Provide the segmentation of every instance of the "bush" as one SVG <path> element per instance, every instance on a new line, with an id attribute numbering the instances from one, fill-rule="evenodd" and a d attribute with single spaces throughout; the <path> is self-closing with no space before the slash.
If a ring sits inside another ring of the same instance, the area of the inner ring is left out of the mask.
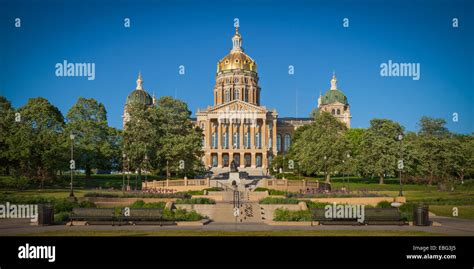
<path id="1" fill-rule="evenodd" d="M 289 194 L 288 192 L 279 190 L 270 189 L 258 187 L 253 191 L 260 192 L 268 191 L 269 195 L 285 195 Z"/>
<path id="2" fill-rule="evenodd" d="M 309 210 L 305 210 L 293 211 L 279 208 L 274 211 L 274 221 L 311 221 L 312 217 L 311 213 Z"/>
<path id="3" fill-rule="evenodd" d="M 62 200 L 57 200 L 54 204 L 54 212 L 56 213 L 67 212 L 71 212 L 74 207 L 78 207 L 78 203 L 76 202 L 69 201 L 66 199 L 60 199 Z"/>
<path id="4" fill-rule="evenodd" d="M 391 203 L 387 201 L 382 201 L 378 203 L 376 207 L 379 208 L 392 208 Z"/>
<path id="5" fill-rule="evenodd" d="M 85 200 L 87 201 L 83 201 L 79 203 L 79 207 L 82 208 L 96 208 L 96 207 L 95 203 Z"/>
<path id="6" fill-rule="evenodd" d="M 71 215 L 67 212 L 61 212 L 57 214 L 54 214 L 54 223 L 59 224 L 63 224 L 61 223 L 68 222 L 69 220 L 69 216 Z"/>
<path id="7" fill-rule="evenodd" d="M 187 210 L 183 209 L 177 209 L 173 212 L 175 222 L 176 221 L 197 221 L 203 219 L 203 216 L 202 216 L 195 211 L 193 210 L 189 212 Z"/>
<path id="8" fill-rule="evenodd" d="M 260 204 L 298 204 L 299 202 L 300 201 L 296 199 L 286 198 L 280 198 L 268 197 L 259 201 Z"/>
<path id="9" fill-rule="evenodd" d="M 215 201 L 211 199 L 205 198 L 194 198 L 190 199 L 179 199 L 175 201 L 175 204 L 215 204 Z"/>
<path id="10" fill-rule="evenodd" d="M 158 202 L 146 203 L 142 200 L 136 200 L 132 205 L 131 203 L 130 208 L 165 208 L 166 203 L 164 202 Z"/>
<path id="11" fill-rule="evenodd" d="M 330 203 L 324 203 L 309 201 L 305 201 L 308 207 L 309 208 L 313 208 L 324 209 L 326 205 L 330 205 Z"/>

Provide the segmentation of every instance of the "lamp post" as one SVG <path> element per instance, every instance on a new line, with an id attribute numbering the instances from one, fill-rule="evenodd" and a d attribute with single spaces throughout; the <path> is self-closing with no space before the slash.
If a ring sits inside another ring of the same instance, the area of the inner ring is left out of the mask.
<path id="1" fill-rule="evenodd" d="M 400 154 L 400 158 L 398 161 L 399 176 L 399 185 L 400 183 L 399 195 L 397 195 L 401 197 L 403 196 L 402 185 L 402 171 L 404 167 L 403 159 L 402 142 L 403 138 L 403 134 L 399 134 L 397 137 L 397 140 L 400 141 L 400 150 L 399 148 Z"/>
<path id="2" fill-rule="evenodd" d="M 346 188 L 348 193 L 349 191 L 349 183 L 348 185 L 349 181 L 348 183 L 349 179 L 349 176 L 347 179 L 347 185 Z M 351 158 L 351 156 L 348 152 L 346 156 L 349 163 L 349 159 Z M 349 164 L 346 165 L 349 167 Z"/>
<path id="3" fill-rule="evenodd" d="M 71 150 L 70 169 L 70 193 L 69 198 L 73 200 L 75 200 L 75 198 L 73 190 L 73 178 L 75 167 L 75 163 L 73 155 L 74 153 L 74 142 L 75 136 L 71 131 L 70 135 L 71 145 Z"/>
<path id="4" fill-rule="evenodd" d="M 125 190 L 125 163 L 126 155 L 127 154 L 123 153 L 122 158 L 122 192 L 126 191 Z"/>
<path id="5" fill-rule="evenodd" d="M 325 179 L 326 184 L 327 182 L 327 169 L 326 164 L 327 156 L 324 156 L 324 165 Z"/>

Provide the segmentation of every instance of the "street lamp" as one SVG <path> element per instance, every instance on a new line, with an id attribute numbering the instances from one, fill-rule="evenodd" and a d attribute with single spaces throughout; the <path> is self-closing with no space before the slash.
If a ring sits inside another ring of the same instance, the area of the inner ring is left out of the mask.
<path id="1" fill-rule="evenodd" d="M 324 156 L 324 166 L 325 178 L 325 182 L 327 182 L 327 169 L 326 164 L 327 156 Z"/>
<path id="2" fill-rule="evenodd" d="M 400 183 L 399 195 L 397 195 L 401 197 L 403 196 L 402 185 L 402 171 L 404 167 L 403 160 L 402 142 L 403 138 L 403 134 L 399 134 L 397 137 L 397 140 L 400 141 L 400 158 L 398 161 L 398 166 L 397 164 L 399 171 L 399 185 Z"/>
<path id="3" fill-rule="evenodd" d="M 73 155 L 74 153 L 74 142 L 75 136 L 71 131 L 70 135 L 71 145 L 71 150 L 70 169 L 70 193 L 69 197 L 70 199 L 75 200 L 73 189 L 73 178 L 75 167 L 75 163 Z"/>
<path id="4" fill-rule="evenodd" d="M 348 182 L 349 180 L 349 176 L 347 179 L 347 186 L 346 187 L 348 193 L 349 191 L 349 186 Z M 346 156 L 348 160 L 349 162 L 349 160 L 351 157 L 351 156 L 348 152 Z M 349 164 L 348 165 L 349 167 Z"/>
<path id="5" fill-rule="evenodd" d="M 126 155 L 127 154 L 123 153 L 122 158 L 122 192 L 126 191 L 125 190 L 125 161 Z"/>

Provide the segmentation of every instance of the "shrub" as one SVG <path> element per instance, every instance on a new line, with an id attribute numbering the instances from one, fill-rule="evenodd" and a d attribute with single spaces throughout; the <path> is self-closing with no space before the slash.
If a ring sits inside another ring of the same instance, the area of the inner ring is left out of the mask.
<path id="1" fill-rule="evenodd" d="M 378 203 L 377 206 L 379 208 L 392 208 L 391 203 L 387 201 L 382 201 Z"/>
<path id="2" fill-rule="evenodd" d="M 82 208 L 96 208 L 96 207 L 95 203 L 85 200 L 87 201 L 83 201 L 79 203 L 79 207 Z"/>
<path id="3" fill-rule="evenodd" d="M 142 200 L 136 200 L 132 205 L 131 203 L 130 208 L 165 208 L 166 203 L 164 202 L 158 202 L 146 203 Z"/>
<path id="4" fill-rule="evenodd" d="M 146 203 L 142 200 L 138 200 L 136 201 L 130 205 L 130 208 L 144 208 L 145 204 Z"/>
<path id="5" fill-rule="evenodd" d="M 280 198 L 268 197 L 263 199 L 258 203 L 263 204 L 298 204 L 300 200 L 288 198 Z"/>
<path id="6" fill-rule="evenodd" d="M 274 221 L 311 221 L 312 218 L 311 213 L 309 210 L 305 210 L 293 211 L 279 208 L 274 211 Z"/>
<path id="7" fill-rule="evenodd" d="M 309 201 L 305 201 L 309 209 L 310 208 L 319 208 L 317 209 L 321 208 L 324 209 L 326 205 L 328 205 L 331 203 L 324 203 Z"/>
<path id="8" fill-rule="evenodd" d="M 197 221 L 203 219 L 203 216 L 202 216 L 195 211 L 193 210 L 188 212 L 187 210 L 183 209 L 177 209 L 173 212 L 174 214 L 174 220 L 177 221 Z"/>
<path id="9" fill-rule="evenodd" d="M 54 214 L 54 223 L 58 224 L 62 224 L 62 223 L 70 221 L 69 220 L 69 216 L 70 216 L 68 212 L 61 212 L 57 214 Z"/>
<path id="10" fill-rule="evenodd" d="M 62 200 L 57 200 L 54 204 L 54 212 L 56 213 L 67 212 L 71 212 L 74 207 L 78 207 L 78 203 L 77 202 L 73 202 L 66 199 L 60 199 Z"/>
<path id="11" fill-rule="evenodd" d="M 270 189 L 258 187 L 253 191 L 261 192 L 268 191 L 269 195 L 285 195 L 289 194 L 288 192 L 279 190 Z"/>
<path id="12" fill-rule="evenodd" d="M 205 198 L 194 198 L 190 199 L 179 199 L 175 201 L 175 204 L 215 204 L 215 201 L 211 199 Z"/>

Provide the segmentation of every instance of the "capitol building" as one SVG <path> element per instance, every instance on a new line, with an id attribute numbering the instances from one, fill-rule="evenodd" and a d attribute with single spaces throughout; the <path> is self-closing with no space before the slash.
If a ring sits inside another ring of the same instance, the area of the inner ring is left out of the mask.
<path id="1" fill-rule="evenodd" d="M 289 149 L 294 131 L 299 127 L 313 122 L 314 118 L 301 118 L 279 117 L 277 109 L 269 109 L 262 105 L 260 95 L 262 90 L 259 84 L 259 77 L 255 60 L 245 53 L 242 45 L 243 39 L 237 27 L 232 40 L 232 48 L 228 54 L 218 61 L 214 88 L 212 92 L 214 103 L 206 108 L 197 110 L 192 120 L 202 129 L 204 134 L 203 145 L 204 152 L 203 161 L 204 165 L 216 173 L 228 171 L 232 160 L 240 171 L 246 171 L 250 174 L 261 174 L 266 172 L 273 158 L 278 155 L 286 153 Z M 350 128 L 351 115 L 347 98 L 337 87 L 337 79 L 333 73 L 330 89 L 318 98 L 317 103 L 318 110 L 329 112 Z M 137 82 L 137 88 L 128 95 L 124 109 L 123 120 L 124 125 L 129 118 L 127 107 L 130 103 L 138 102 L 151 106 L 156 104 L 156 99 L 143 89 L 143 81 L 140 73 Z"/>

